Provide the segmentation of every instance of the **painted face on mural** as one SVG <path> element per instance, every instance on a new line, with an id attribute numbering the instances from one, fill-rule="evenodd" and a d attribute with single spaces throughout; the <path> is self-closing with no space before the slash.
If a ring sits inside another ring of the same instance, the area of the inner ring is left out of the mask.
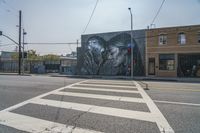
<path id="1" fill-rule="evenodd" d="M 88 42 L 88 48 L 89 50 L 99 54 L 104 51 L 104 49 L 101 43 L 98 39 L 92 38 L 94 39 L 90 39 Z"/>
<path id="2" fill-rule="evenodd" d="M 102 54 L 105 50 L 106 49 L 102 46 L 104 46 L 104 43 L 101 39 L 94 37 L 89 39 L 87 45 L 88 43 L 87 48 L 88 52 L 86 53 L 88 58 L 87 62 L 93 66 L 94 64 L 96 65 L 100 65 L 103 59 L 102 58 Z"/>
<path id="3" fill-rule="evenodd" d="M 98 36 L 99 35 L 92 36 L 87 40 L 86 44 L 83 45 L 84 47 L 83 65 L 81 71 L 85 74 L 91 74 L 102 75 L 100 74 L 107 75 L 127 75 L 128 69 L 130 65 L 130 52 L 131 44 L 130 46 L 131 39 L 130 41 L 131 37 L 130 34 L 124 33 L 118 34 L 114 33 L 116 34 L 112 37 Z M 140 63 L 140 58 L 141 58 L 139 53 L 140 51 L 136 42 L 134 40 L 133 42 L 134 44 L 132 45 L 133 51 L 133 57 L 137 63 Z M 139 71 L 142 65 L 136 65 L 135 68 L 135 74 L 141 74 L 142 72 L 143 71 Z"/>
<path id="4" fill-rule="evenodd" d="M 108 46 L 108 52 L 109 50 L 108 55 L 108 59 L 112 61 L 114 67 L 117 67 L 123 63 L 125 63 L 123 62 L 127 59 L 126 58 L 127 53 L 126 46 L 124 46 L 124 44 L 120 42 L 118 42 L 114 44 Z"/>
<path id="5" fill-rule="evenodd" d="M 96 63 L 100 63 L 98 62 L 103 58 L 101 57 L 103 52 L 104 52 L 108 53 L 105 55 L 107 55 L 106 59 L 109 61 L 111 61 L 114 67 L 117 67 L 124 63 L 126 59 L 127 52 L 127 48 L 126 44 L 123 43 L 119 41 L 118 42 L 114 42 L 111 44 L 106 45 L 106 48 L 103 47 L 103 43 L 98 39 L 97 38 L 93 38 L 88 41 L 88 47 L 87 47 L 90 52 L 91 52 Z"/>

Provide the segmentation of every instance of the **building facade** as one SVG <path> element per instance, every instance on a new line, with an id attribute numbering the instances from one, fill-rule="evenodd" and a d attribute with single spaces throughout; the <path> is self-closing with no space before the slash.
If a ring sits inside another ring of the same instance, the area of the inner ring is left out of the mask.
<path id="1" fill-rule="evenodd" d="M 65 56 L 63 57 L 64 56 L 60 57 L 60 73 L 63 74 L 72 75 L 76 74 L 76 72 L 77 58 L 75 57 L 67 57 Z"/>
<path id="2" fill-rule="evenodd" d="M 77 70 L 77 74 L 82 75 L 110 75 L 115 76 L 119 75 L 124 76 L 129 76 L 131 72 L 131 32 L 129 31 L 125 31 L 121 32 L 117 32 L 105 33 L 96 34 L 82 35 L 81 40 L 82 45 L 81 46 L 78 50 Z M 133 50 L 133 69 L 134 67 L 133 75 L 136 76 L 144 76 L 145 74 L 145 30 L 135 30 L 137 31 L 133 31 L 133 39 L 132 37 L 133 46 L 132 44 Z"/>
<path id="3" fill-rule="evenodd" d="M 67 55 L 69 56 L 60 56 L 59 59 L 53 60 L 54 59 L 44 60 L 35 60 L 25 59 L 24 62 L 24 69 L 25 73 L 34 73 L 38 74 L 51 73 L 59 73 L 63 74 L 72 75 L 76 74 L 76 66 L 77 62 L 76 53 L 72 52 L 74 53 Z M 16 54 L 16 52 L 10 52 L 5 51 L 1 52 L 0 65 L 0 72 L 18 72 L 18 60 L 15 60 L 12 58 L 13 54 Z"/>
<path id="4" fill-rule="evenodd" d="M 13 60 L 13 57 L 12 56 L 18 53 L 16 52 L 11 52 L 5 51 L 1 51 L 1 59 L 0 57 L 1 61 L 9 61 Z"/>
<path id="5" fill-rule="evenodd" d="M 148 76 L 169 77 L 200 77 L 200 25 L 196 25 L 192 26 L 174 27 L 163 28 L 159 28 L 146 30 L 146 75 Z"/>
<path id="6" fill-rule="evenodd" d="M 159 28 L 140 30 L 134 30 L 132 39 L 133 45 L 133 76 L 145 76 L 168 77 L 200 77 L 200 25 L 193 25 L 191 26 L 185 26 L 173 27 Z M 131 31 L 122 31 L 120 32 L 115 32 L 94 34 L 82 35 L 81 40 L 81 47 L 77 49 L 77 74 L 82 75 L 111 75 L 115 76 L 119 75 L 124 76 L 130 76 L 131 71 L 131 56 L 130 52 L 131 46 Z"/>

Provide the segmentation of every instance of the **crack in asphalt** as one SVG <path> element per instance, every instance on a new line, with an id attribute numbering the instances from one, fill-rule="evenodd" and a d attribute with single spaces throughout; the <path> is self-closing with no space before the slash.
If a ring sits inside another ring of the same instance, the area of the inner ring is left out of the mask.
<path id="1" fill-rule="evenodd" d="M 74 129 L 77 127 L 77 122 L 81 117 L 82 116 L 87 113 L 93 109 L 95 109 L 95 107 L 92 107 L 87 110 L 87 111 L 85 111 L 84 112 L 69 119 L 66 121 L 66 123 L 71 121 L 75 126 L 73 126 L 72 130 L 70 131 L 70 133 L 73 133 Z M 106 102 L 99 106 L 107 105 L 106 104 L 111 103 L 112 101 Z M 97 125 L 98 122 L 96 122 L 94 126 L 91 127 L 94 128 Z M 71 109 L 73 109 L 71 108 Z M 75 119 L 74 118 L 75 118 Z M 73 119 L 74 119 L 74 120 Z"/>

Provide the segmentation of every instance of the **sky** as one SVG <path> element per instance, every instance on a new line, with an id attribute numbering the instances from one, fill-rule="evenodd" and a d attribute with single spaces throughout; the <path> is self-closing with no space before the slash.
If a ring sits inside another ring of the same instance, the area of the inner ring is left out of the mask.
<path id="1" fill-rule="evenodd" d="M 0 0 L 0 30 L 6 35 L 17 41 L 18 41 L 18 22 L 19 10 L 22 10 L 22 25 L 27 33 L 25 37 L 25 42 L 30 43 L 40 43 L 38 42 L 51 43 L 57 42 L 61 43 L 70 42 L 75 42 L 80 39 L 87 24 L 96 2 L 96 0 Z M 148 25 L 150 25 L 162 2 L 162 0 L 99 0 L 97 7 L 85 33 L 83 34 L 88 34 L 119 31 L 130 30 L 130 14 L 128 8 L 131 7 L 133 15 L 133 29 L 146 29 Z M 159 14 L 154 22 L 157 28 L 160 27 L 181 26 L 186 25 L 195 25 L 200 24 L 200 0 L 166 0 Z M 53 45 L 33 45 L 30 44 L 25 46 L 25 50 L 35 49 L 37 53 L 42 55 L 47 54 L 54 54 L 65 55 L 76 50 L 76 45 L 71 44 L 71 45 L 66 44 L 62 45 L 55 44 Z M 13 51 L 16 47 L 13 43 L 0 35 L 0 51 Z M 4 46 L 7 44 L 13 44 L 13 45 Z"/>

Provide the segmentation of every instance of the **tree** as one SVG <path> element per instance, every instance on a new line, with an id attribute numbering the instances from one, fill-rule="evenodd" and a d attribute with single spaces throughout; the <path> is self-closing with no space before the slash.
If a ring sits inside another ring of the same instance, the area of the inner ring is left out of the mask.
<path id="1" fill-rule="evenodd" d="M 40 55 L 36 53 L 36 50 L 28 50 L 27 53 L 27 60 L 41 60 L 42 59 Z M 18 52 L 14 52 L 12 55 L 12 59 L 14 60 L 18 60 L 19 55 Z"/>
<path id="2" fill-rule="evenodd" d="M 36 50 L 35 50 L 31 49 L 33 50 L 28 50 L 27 53 L 27 60 L 35 60 L 48 61 L 46 60 L 53 61 L 58 61 L 59 60 L 59 56 L 58 55 L 50 54 L 44 55 L 42 56 L 36 53 Z M 12 54 L 12 59 L 14 60 L 18 60 L 19 54 L 18 56 L 18 52 L 16 52 Z"/>
<path id="3" fill-rule="evenodd" d="M 18 60 L 19 54 L 18 56 L 18 52 L 13 52 L 11 56 L 12 59 L 14 60 Z"/>
<path id="4" fill-rule="evenodd" d="M 52 54 L 48 54 L 43 56 L 42 55 L 42 60 L 46 61 L 47 60 L 51 60 L 55 61 L 59 60 L 59 56 L 57 55 Z"/>
<path id="5" fill-rule="evenodd" d="M 38 53 L 37 55 L 36 50 L 28 50 L 27 54 L 28 52 L 28 60 L 42 60 L 42 58 Z"/>

